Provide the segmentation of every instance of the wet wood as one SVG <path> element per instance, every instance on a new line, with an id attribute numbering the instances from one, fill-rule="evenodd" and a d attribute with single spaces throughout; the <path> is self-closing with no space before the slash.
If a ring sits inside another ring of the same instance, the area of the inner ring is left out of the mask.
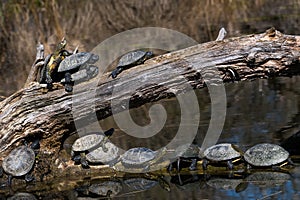
<path id="1" fill-rule="evenodd" d="M 60 159 L 62 142 L 70 133 L 76 132 L 72 110 L 77 109 L 76 120 L 85 120 L 85 122 L 94 122 L 89 116 L 90 113 L 96 113 L 98 121 L 112 115 L 111 100 L 119 100 L 117 112 L 124 108 L 124 102 L 130 100 L 130 108 L 138 107 L 148 102 L 155 102 L 161 99 L 172 97 L 187 90 L 186 83 L 193 89 L 206 87 L 207 84 L 221 84 L 221 82 L 235 82 L 260 78 L 268 78 L 276 76 L 292 76 L 300 73 L 300 36 L 285 35 L 271 28 L 266 33 L 256 34 L 205 43 L 159 56 L 149 60 L 144 64 L 122 72 L 116 80 L 108 79 L 108 73 L 78 85 L 74 87 L 75 94 L 65 92 L 63 86 L 57 83 L 52 91 L 47 91 L 45 87 L 36 82 L 27 83 L 25 87 L 0 102 L 0 161 L 24 139 L 31 141 L 35 138 L 41 138 L 41 152 L 45 155 L 46 162 L 52 169 L 53 174 L 60 164 L 59 160 L 69 160 L 68 154 L 66 159 Z M 129 89 L 134 87 L 138 82 L 139 88 L 133 92 Z M 113 92 L 117 86 L 120 92 Z M 150 80 L 154 83 L 148 81 L 145 85 L 145 80 Z M 60 174 L 64 171 L 60 169 Z"/>

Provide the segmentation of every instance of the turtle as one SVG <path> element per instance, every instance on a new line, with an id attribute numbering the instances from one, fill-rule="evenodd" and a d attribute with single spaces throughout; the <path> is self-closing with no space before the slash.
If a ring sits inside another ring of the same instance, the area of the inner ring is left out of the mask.
<path id="1" fill-rule="evenodd" d="M 212 146 L 206 149 L 203 154 L 203 163 L 202 161 L 203 170 L 206 170 L 207 168 L 207 164 L 210 162 L 227 162 L 227 166 L 229 170 L 233 170 L 233 166 L 232 161 L 235 159 L 239 159 L 243 156 L 241 154 L 241 150 L 239 150 L 237 146 L 229 143 L 221 143 Z"/>
<path id="2" fill-rule="evenodd" d="M 57 45 L 56 49 L 52 54 L 48 55 L 45 59 L 45 61 L 40 73 L 40 83 L 46 83 L 48 89 L 52 89 L 53 85 L 53 82 L 57 82 L 59 78 L 60 79 L 61 79 L 58 73 L 57 74 L 58 67 L 62 60 L 63 60 L 68 56 L 72 54 L 65 49 L 67 42 L 65 38 L 64 37 L 58 45 Z"/>
<path id="3" fill-rule="evenodd" d="M 11 184 L 12 177 L 20 177 L 25 176 L 25 181 L 28 182 L 32 181 L 34 179 L 29 173 L 32 169 L 35 163 L 36 154 L 33 148 L 39 147 L 36 142 L 33 142 L 31 146 L 26 145 L 22 145 L 16 148 L 10 152 L 8 156 L 4 158 L 2 165 L 2 167 L 5 173 L 8 174 L 8 185 L 12 185 Z"/>
<path id="4" fill-rule="evenodd" d="M 88 161 L 87 163 L 86 156 L 86 152 L 88 152 L 96 149 L 100 146 L 104 144 L 111 135 L 113 134 L 114 130 L 115 129 L 111 128 L 103 133 L 97 132 L 91 132 L 84 136 L 79 138 L 73 143 L 72 148 L 71 154 L 72 158 L 75 162 L 76 163 L 81 163 L 82 167 L 85 168 L 89 168 Z"/>
<path id="5" fill-rule="evenodd" d="M 282 147 L 276 144 L 266 143 L 260 143 L 248 149 L 244 154 L 244 159 L 250 166 L 259 167 L 275 167 L 279 165 L 281 166 L 286 163 L 286 161 L 292 162 L 289 159 L 289 152 L 287 151 Z"/>
<path id="6" fill-rule="evenodd" d="M 64 73 L 65 78 L 60 81 L 61 82 L 65 84 L 65 89 L 68 93 L 72 91 L 72 85 L 71 87 L 72 82 L 77 81 L 81 81 L 90 79 L 94 77 L 98 74 L 98 67 L 95 66 L 91 64 L 93 64 L 99 60 L 99 56 L 95 54 L 87 52 L 79 52 L 81 53 L 76 53 L 71 55 L 67 57 L 63 60 L 61 62 L 59 65 L 57 72 L 60 73 Z"/>
<path id="7" fill-rule="evenodd" d="M 86 155 L 86 160 L 90 163 L 96 164 L 100 163 L 103 164 L 107 164 L 111 166 L 115 164 L 119 157 L 119 148 L 112 143 L 110 142 L 106 142 L 101 146 L 94 150 L 93 150 L 87 154 Z M 102 147 L 104 146 L 105 148 Z"/>
<path id="8" fill-rule="evenodd" d="M 127 53 L 121 57 L 117 65 L 116 69 L 113 70 L 109 76 L 110 76 L 114 79 L 115 78 L 124 70 L 137 65 L 144 63 L 144 61 L 152 57 L 153 57 L 153 52 L 149 51 L 139 50 L 135 50 L 137 51 L 132 51 Z"/>
<path id="9" fill-rule="evenodd" d="M 166 152 L 167 150 L 168 149 L 164 148 L 159 151 L 154 151 L 148 148 L 144 147 L 136 147 L 128 150 L 123 154 L 119 158 L 117 163 L 113 166 L 114 169 L 119 170 L 130 172 L 137 173 L 148 171 L 153 164 L 155 164 L 159 167 L 164 167 L 163 165 L 166 163 L 157 163 L 162 157 Z"/>
<path id="10" fill-rule="evenodd" d="M 184 144 L 175 149 L 175 154 L 177 158 L 177 171 L 180 171 L 180 165 L 181 161 L 186 161 L 190 162 L 191 160 L 191 163 L 189 167 L 189 170 L 196 170 L 197 168 L 197 161 L 199 160 L 200 156 L 200 152 L 201 150 L 199 146 L 195 144 Z M 169 165 L 168 170 L 169 172 L 170 170 L 171 172 L 173 163 Z"/>

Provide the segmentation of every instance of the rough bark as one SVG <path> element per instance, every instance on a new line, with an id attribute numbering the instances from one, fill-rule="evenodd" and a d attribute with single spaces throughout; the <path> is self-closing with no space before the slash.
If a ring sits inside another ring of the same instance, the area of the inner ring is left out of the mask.
<path id="1" fill-rule="evenodd" d="M 52 165 L 53 161 L 61 160 L 60 156 L 61 142 L 71 133 L 76 131 L 71 110 L 77 109 L 76 120 L 82 120 L 91 121 L 89 114 L 96 112 L 98 120 L 105 118 L 112 115 L 111 100 L 120 100 L 120 109 L 124 109 L 123 103 L 130 100 L 130 108 L 137 107 L 149 102 L 154 102 L 164 98 L 172 97 L 187 90 L 185 82 L 194 89 L 205 87 L 208 82 L 218 84 L 218 80 L 213 77 L 221 77 L 223 82 L 247 80 L 257 78 L 267 78 L 277 76 L 292 76 L 300 73 L 300 36 L 284 35 L 273 28 L 264 33 L 210 42 L 162 55 L 149 60 L 144 64 L 127 70 L 121 73 L 117 79 L 107 79 L 108 74 L 93 79 L 75 86 L 75 94 L 65 92 L 62 85 L 56 83 L 53 90 L 49 91 L 35 81 L 0 102 L 0 161 L 16 146 L 21 144 L 22 139 L 32 140 L 34 138 L 41 138 L 41 150 L 44 154 L 48 164 L 54 173 L 60 164 Z M 137 84 L 141 86 L 133 93 L 130 89 Z M 142 84 L 147 80 L 152 80 L 153 84 Z M 115 87 L 119 88 L 117 93 L 113 92 Z"/>

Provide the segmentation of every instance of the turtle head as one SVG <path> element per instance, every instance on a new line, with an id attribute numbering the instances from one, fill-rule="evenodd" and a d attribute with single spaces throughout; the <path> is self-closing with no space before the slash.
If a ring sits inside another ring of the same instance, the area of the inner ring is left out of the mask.
<path id="1" fill-rule="evenodd" d="M 149 58 L 153 57 L 153 52 L 149 51 L 147 51 L 146 54 L 146 58 Z"/>
<path id="2" fill-rule="evenodd" d="M 57 46 L 57 47 L 56 51 L 59 52 L 65 48 L 67 44 L 67 42 L 64 36 L 61 41 Z"/>

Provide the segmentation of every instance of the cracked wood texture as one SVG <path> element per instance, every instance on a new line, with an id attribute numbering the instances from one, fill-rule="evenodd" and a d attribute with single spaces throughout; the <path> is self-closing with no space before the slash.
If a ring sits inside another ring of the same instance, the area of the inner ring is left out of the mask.
<path id="1" fill-rule="evenodd" d="M 122 72 L 117 79 L 108 78 L 108 73 L 99 76 L 87 82 L 74 86 L 74 93 L 67 93 L 61 85 L 57 83 L 52 91 L 48 91 L 37 82 L 33 82 L 0 102 L 0 161 L 14 148 L 22 143 L 22 138 L 30 141 L 34 138 L 41 138 L 41 152 L 45 152 L 47 163 L 54 163 L 60 156 L 61 142 L 70 134 L 76 131 L 72 109 L 77 109 L 76 120 L 84 120 L 91 123 L 90 113 L 96 113 L 98 121 L 112 115 L 111 100 L 118 100 L 116 112 L 127 109 L 124 102 L 130 100 L 130 108 L 137 107 L 149 102 L 154 102 L 164 98 L 172 97 L 187 90 L 185 82 L 193 89 L 205 87 L 207 83 L 219 84 L 220 80 L 226 82 L 247 80 L 257 78 L 267 78 L 277 76 L 292 76 L 300 73 L 300 36 L 285 35 L 274 29 L 269 29 L 265 33 L 250 35 L 205 43 L 155 57 L 140 65 Z M 129 89 L 138 86 L 135 91 Z M 113 93 L 114 89 L 118 91 Z"/>

